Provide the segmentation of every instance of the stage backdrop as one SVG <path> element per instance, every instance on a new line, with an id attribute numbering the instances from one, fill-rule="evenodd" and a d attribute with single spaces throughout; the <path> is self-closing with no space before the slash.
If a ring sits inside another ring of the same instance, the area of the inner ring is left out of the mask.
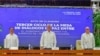
<path id="1" fill-rule="evenodd" d="M 84 28 L 87 26 L 89 26 L 91 30 L 91 32 L 93 31 L 92 26 L 92 18 L 93 20 L 92 15 L 93 15 L 92 8 L 61 8 L 55 7 L 57 8 L 51 7 L 43 7 L 45 8 L 37 7 L 27 8 L 29 7 L 25 8 L 0 8 L 0 45 L 3 45 L 5 36 L 9 33 L 9 29 L 10 27 L 14 27 L 15 29 L 15 33 L 18 35 L 19 41 L 20 46 L 28 46 L 28 44 L 30 44 L 34 47 L 35 46 L 39 46 L 40 44 L 40 39 L 42 32 L 46 30 L 46 26 L 47 24 L 51 24 L 52 26 L 52 32 L 53 30 L 56 34 L 57 42 L 57 46 L 62 47 L 66 47 L 71 45 L 71 43 L 74 47 L 75 46 L 76 40 L 81 38 L 81 34 L 84 32 Z"/>

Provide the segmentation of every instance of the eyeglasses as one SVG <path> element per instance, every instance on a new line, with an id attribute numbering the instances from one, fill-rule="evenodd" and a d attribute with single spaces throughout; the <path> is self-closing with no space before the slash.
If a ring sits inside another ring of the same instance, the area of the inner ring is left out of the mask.
<path id="1" fill-rule="evenodd" d="M 88 30 L 90 29 L 85 29 Z"/>

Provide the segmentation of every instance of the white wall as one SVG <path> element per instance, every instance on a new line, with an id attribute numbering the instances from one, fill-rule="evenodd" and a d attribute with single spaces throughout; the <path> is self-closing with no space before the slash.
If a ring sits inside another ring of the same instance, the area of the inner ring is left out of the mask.
<path id="1" fill-rule="evenodd" d="M 93 1 L 100 1 L 100 0 L 90 0 Z"/>

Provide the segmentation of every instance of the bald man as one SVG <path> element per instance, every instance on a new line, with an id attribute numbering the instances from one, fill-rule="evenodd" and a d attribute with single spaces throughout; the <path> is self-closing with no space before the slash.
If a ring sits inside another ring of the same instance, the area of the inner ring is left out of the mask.
<path id="1" fill-rule="evenodd" d="M 82 49 L 89 50 L 89 49 L 93 49 L 95 47 L 95 43 L 94 36 L 90 31 L 90 28 L 88 27 L 85 28 L 85 34 L 84 32 L 81 36 L 81 43 Z"/>
<path id="2" fill-rule="evenodd" d="M 42 34 L 40 42 L 40 47 L 41 51 L 43 49 L 49 49 L 47 50 L 52 49 L 52 47 L 56 47 L 56 36 L 54 32 L 52 31 L 51 30 L 51 26 L 49 25 L 47 25 L 47 31 L 44 31 Z"/>

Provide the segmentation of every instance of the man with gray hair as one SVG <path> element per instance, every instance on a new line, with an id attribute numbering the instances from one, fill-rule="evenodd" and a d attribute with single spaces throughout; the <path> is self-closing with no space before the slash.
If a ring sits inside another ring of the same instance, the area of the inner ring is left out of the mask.
<path id="1" fill-rule="evenodd" d="M 52 31 L 51 30 L 52 26 L 51 28 L 51 25 L 48 24 L 47 27 L 47 31 L 44 31 L 42 34 L 40 42 L 40 48 L 41 50 L 44 49 L 50 50 L 51 49 L 54 47 L 56 47 L 56 36 L 54 32 Z"/>
<path id="2" fill-rule="evenodd" d="M 89 50 L 94 48 L 95 46 L 95 44 L 94 35 L 90 32 L 90 28 L 88 27 L 85 28 L 85 34 L 84 32 L 81 36 L 81 45 L 82 49 Z"/>

